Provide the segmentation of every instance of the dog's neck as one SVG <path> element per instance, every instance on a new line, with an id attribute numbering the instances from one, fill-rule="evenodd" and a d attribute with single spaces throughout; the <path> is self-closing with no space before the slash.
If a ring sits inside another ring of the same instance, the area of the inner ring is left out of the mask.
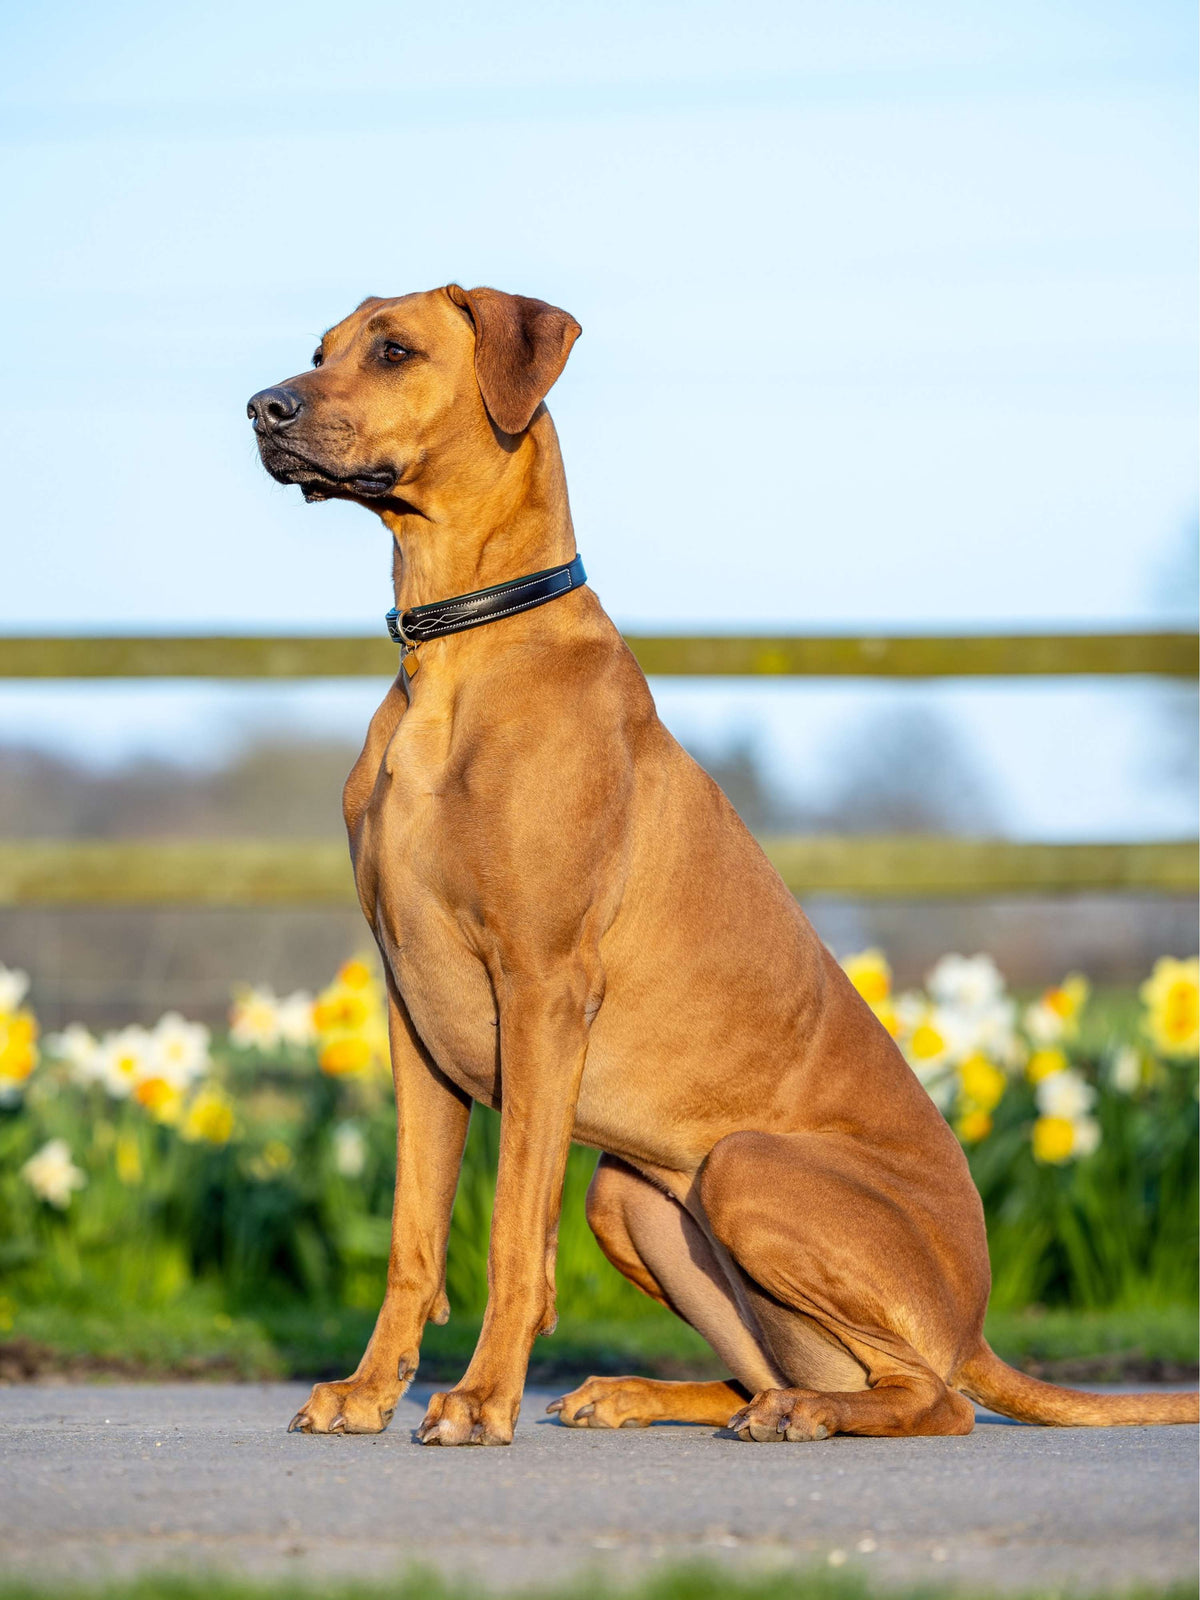
<path id="1" fill-rule="evenodd" d="M 395 604 L 401 611 L 479 590 L 572 560 L 576 550 L 561 453 L 552 420 L 544 407 L 513 449 L 494 455 L 495 471 L 484 483 L 465 473 L 457 477 L 452 495 L 429 497 L 419 512 L 382 514 L 394 540 L 393 577 Z"/>

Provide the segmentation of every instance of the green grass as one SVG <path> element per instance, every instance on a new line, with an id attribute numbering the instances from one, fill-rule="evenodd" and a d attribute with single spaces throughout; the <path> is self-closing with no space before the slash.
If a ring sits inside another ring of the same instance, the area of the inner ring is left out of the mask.
<path id="1" fill-rule="evenodd" d="M 343 1376 L 355 1367 L 369 1336 L 374 1318 L 368 1310 L 288 1305 L 234 1318 L 219 1312 L 201 1295 L 165 1309 L 124 1306 L 113 1310 L 36 1305 L 14 1313 L 9 1358 L 23 1351 L 43 1375 L 256 1379 Z M 1015 1365 L 1057 1381 L 1185 1380 L 1195 1373 L 1200 1347 L 1195 1309 L 1184 1306 L 1101 1312 L 1046 1311 L 996 1312 L 989 1317 L 987 1335 L 999 1353 Z M 554 1335 L 535 1342 L 530 1369 L 532 1382 L 549 1382 L 582 1374 L 634 1372 L 664 1377 L 721 1375 L 720 1363 L 696 1333 L 674 1317 L 647 1302 L 648 1314 L 633 1320 L 563 1316 Z M 478 1332 L 478 1318 L 455 1317 L 445 1326 L 426 1329 L 420 1377 L 432 1381 L 454 1381 L 466 1366 Z M 5 1345 L 0 1342 L 0 1376 L 32 1376 L 5 1366 Z"/>
<path id="2" fill-rule="evenodd" d="M 949 1596 L 983 1598 L 989 1591 L 942 1584 L 879 1588 L 860 1574 L 817 1569 L 739 1576 L 722 1567 L 695 1564 L 670 1568 L 632 1585 L 618 1585 L 598 1575 L 586 1576 L 565 1584 L 508 1591 L 511 1600 L 671 1600 L 870 1600 L 885 1593 L 889 1600 L 945 1600 Z M 483 1600 L 485 1592 L 476 1585 L 448 1581 L 425 1569 L 389 1581 L 368 1583 L 291 1576 L 270 1583 L 215 1576 L 153 1575 L 91 1587 L 0 1581 L 0 1600 L 48 1600 L 52 1595 L 67 1600 L 286 1600 L 296 1594 L 316 1600 Z M 1162 1587 L 1141 1586 L 1110 1591 L 1071 1591 L 1077 1595 L 1119 1595 L 1125 1600 L 1196 1600 L 1197 1585 L 1181 1583 Z M 1006 1600 L 1062 1600 L 1062 1586 L 1047 1586 L 1006 1593 Z"/>

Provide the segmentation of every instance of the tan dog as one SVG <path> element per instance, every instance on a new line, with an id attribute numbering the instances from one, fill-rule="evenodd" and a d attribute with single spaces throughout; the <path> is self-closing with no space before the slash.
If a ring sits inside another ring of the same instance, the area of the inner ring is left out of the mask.
<path id="1" fill-rule="evenodd" d="M 451 1209 L 472 1100 L 501 1109 L 501 1138 L 485 1322 L 462 1382 L 432 1400 L 417 1437 L 442 1444 L 511 1442 L 533 1338 L 555 1326 L 555 1241 L 566 1155 L 572 1138 L 603 1151 L 588 1200 L 588 1219 L 613 1265 L 699 1330 L 728 1365 L 730 1382 L 679 1383 L 594 1378 L 553 1406 L 567 1425 L 616 1426 L 673 1418 L 733 1427 L 742 1438 L 814 1440 L 839 1432 L 878 1435 L 961 1434 L 973 1427 L 971 1397 L 1019 1419 L 1060 1425 L 1197 1421 L 1195 1395 L 1096 1397 L 1041 1384 L 1005 1366 L 981 1336 L 990 1278 L 982 1208 L 957 1139 L 717 787 L 662 727 L 642 672 L 593 593 L 584 587 L 538 609 L 420 646 L 418 674 L 399 676 L 375 716 L 343 797 L 358 891 L 387 968 L 398 1131 L 392 1244 L 384 1303 L 364 1358 L 350 1379 L 317 1385 L 292 1426 L 312 1432 L 382 1430 L 416 1369 L 424 1323 L 447 1319 L 444 1266 Z M 376 509 L 394 538 L 395 603 L 402 609 L 453 597 L 568 561 L 576 550 L 557 435 L 543 403 L 580 330 L 569 315 L 540 301 L 453 286 L 397 299 L 370 299 L 325 335 L 311 370 L 255 397 L 250 406 L 267 470 L 313 497 L 348 496 Z"/>

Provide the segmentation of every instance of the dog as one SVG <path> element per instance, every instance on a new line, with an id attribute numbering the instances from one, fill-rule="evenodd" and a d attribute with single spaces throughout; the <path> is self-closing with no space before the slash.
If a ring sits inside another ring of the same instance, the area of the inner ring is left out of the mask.
<path id="1" fill-rule="evenodd" d="M 511 1442 L 533 1339 L 555 1327 L 555 1248 L 565 1164 L 572 1138 L 601 1152 L 587 1202 L 588 1221 L 612 1265 L 703 1334 L 731 1376 L 705 1384 L 594 1377 L 549 1407 L 569 1427 L 643 1426 L 666 1418 L 715 1425 L 751 1441 L 969 1433 L 975 1400 L 1020 1421 L 1064 1425 L 1196 1422 L 1197 1395 L 1090 1395 L 1035 1381 L 1002 1363 L 982 1337 L 990 1280 L 983 1210 L 958 1140 L 719 789 L 663 727 L 639 666 L 591 589 L 577 580 L 526 610 L 521 588 L 579 569 L 561 452 L 545 401 L 581 330 L 568 313 L 534 298 L 454 285 L 398 298 L 369 298 L 323 336 L 310 369 L 254 396 L 248 407 L 265 469 L 312 500 L 346 498 L 377 512 L 393 538 L 394 632 L 405 655 L 344 788 L 344 810 L 358 895 L 385 965 L 397 1114 L 396 1183 L 385 1297 L 362 1362 L 347 1380 L 318 1383 L 290 1426 L 302 1432 L 379 1432 L 416 1371 L 424 1324 L 448 1318 L 444 1271 L 451 1211 L 472 1102 L 500 1110 L 500 1145 L 485 1320 L 462 1381 L 432 1398 L 416 1437 L 428 1446 Z M 488 623 L 424 638 L 417 624 L 469 618 L 504 584 L 519 598 Z"/>

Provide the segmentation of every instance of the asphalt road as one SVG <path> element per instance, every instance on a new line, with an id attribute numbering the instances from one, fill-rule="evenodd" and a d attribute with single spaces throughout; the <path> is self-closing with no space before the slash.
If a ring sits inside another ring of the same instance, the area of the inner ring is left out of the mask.
<path id="1" fill-rule="evenodd" d="M 529 1392 L 515 1443 L 507 1449 L 423 1449 L 411 1441 L 428 1390 L 414 1390 L 382 1437 L 309 1437 L 284 1431 L 308 1386 L 284 1385 L 33 1386 L 0 1390 L 0 1570 L 89 1577 L 163 1567 L 220 1567 L 259 1573 L 383 1575 L 418 1560 L 501 1587 L 600 1566 L 627 1574 L 670 1559 L 704 1556 L 740 1569 L 843 1561 L 892 1580 L 922 1578 L 1005 1586 L 1055 1582 L 1110 1587 L 1195 1576 L 1197 1550 L 1197 1428 L 1042 1430 L 987 1418 L 966 1438 L 892 1441 L 840 1438 L 813 1444 L 747 1445 L 700 1426 L 592 1433 L 565 1429 L 541 1415 L 548 1394 Z"/>

